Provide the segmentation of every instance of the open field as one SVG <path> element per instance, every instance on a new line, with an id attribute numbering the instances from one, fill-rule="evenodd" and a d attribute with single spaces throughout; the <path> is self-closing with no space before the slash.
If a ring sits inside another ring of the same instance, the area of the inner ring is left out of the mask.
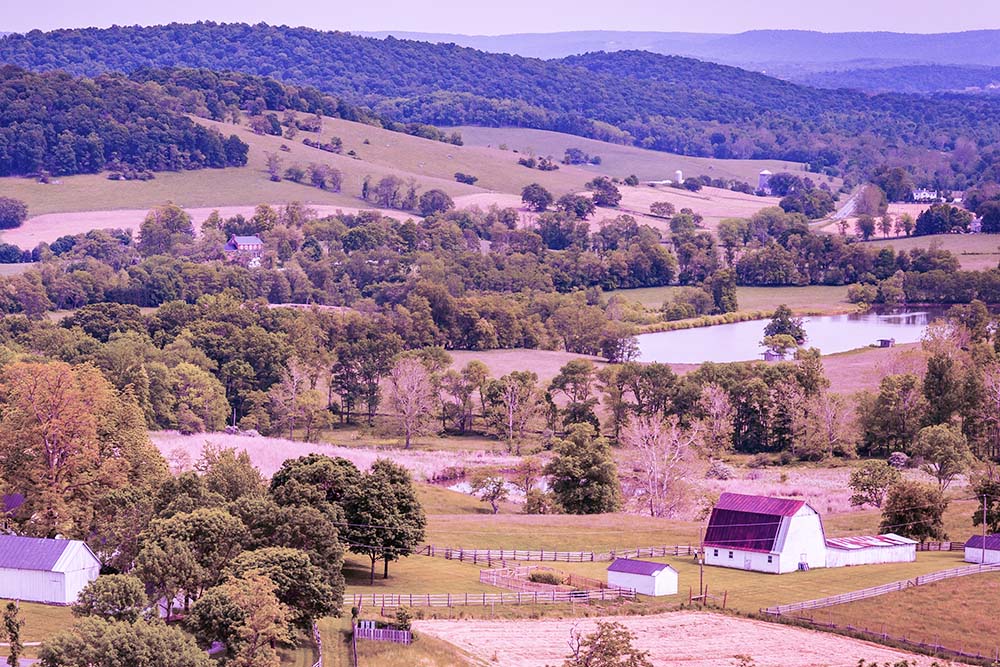
<path id="1" fill-rule="evenodd" d="M 826 376 L 830 383 L 831 390 L 840 394 L 852 394 L 862 390 L 876 390 L 883 377 L 890 374 L 911 372 L 922 376 L 926 369 L 925 356 L 919 343 L 897 345 L 893 348 L 879 348 L 871 347 L 825 356 L 823 362 Z"/>
<path id="2" fill-rule="evenodd" d="M 773 310 L 782 304 L 788 305 L 796 314 L 831 314 L 856 311 L 855 306 L 847 301 L 847 286 L 816 286 L 804 287 L 737 287 L 737 299 L 740 312 L 752 312 L 764 310 Z M 606 296 L 617 296 L 631 301 L 635 301 L 651 308 L 659 308 L 666 302 L 670 301 L 679 288 L 672 286 L 662 287 L 642 288 L 611 291 Z"/>
<path id="3" fill-rule="evenodd" d="M 461 350 L 450 350 L 449 354 L 453 357 L 453 368 L 460 369 L 473 360 L 479 360 L 488 367 L 490 376 L 497 378 L 514 371 L 530 370 L 538 374 L 540 382 L 546 383 L 559 373 L 560 368 L 573 359 L 590 359 L 598 368 L 608 363 L 602 358 L 560 351 L 552 351 L 532 349 L 499 349 L 483 351 Z"/>
<path id="4" fill-rule="evenodd" d="M 634 173 L 641 180 L 674 180 L 676 170 L 681 169 L 686 177 L 705 175 L 715 178 L 736 179 L 747 182 L 756 187 L 760 170 L 768 169 L 774 172 L 786 171 L 796 173 L 805 171 L 805 164 L 775 160 L 725 160 L 684 156 L 595 140 L 552 131 L 521 128 L 504 128 L 463 126 L 454 129 L 461 132 L 466 145 L 497 147 L 504 143 L 509 149 L 541 156 L 551 155 L 560 161 L 567 148 L 574 147 L 601 158 L 601 165 L 584 167 L 593 173 L 606 173 L 622 178 Z M 822 178 L 817 175 L 810 175 L 815 179 Z"/>
<path id="5" fill-rule="evenodd" d="M 45 640 L 57 632 L 72 625 L 74 618 L 69 607 L 46 605 L 28 602 L 19 602 L 20 616 L 25 623 L 21 633 L 21 640 L 26 644 L 35 644 Z M 30 645 L 25 647 L 24 656 L 33 657 L 37 656 L 38 645 Z M 0 656 L 7 657 L 6 648 L 0 648 Z M 0 599 L 0 603 L 4 606 L 10 601 Z M 7 641 L 5 634 L 0 641 Z"/>
<path id="6" fill-rule="evenodd" d="M 463 654 L 461 650 L 445 641 L 429 635 L 417 636 L 410 646 L 384 642 L 358 640 L 358 658 L 360 667 L 469 667 L 474 664 L 486 664 L 482 661 L 475 660 Z"/>
<path id="7" fill-rule="evenodd" d="M 754 620 L 701 612 L 679 612 L 663 615 L 640 617 L 612 617 L 606 620 L 620 622 L 636 634 L 635 647 L 649 652 L 652 664 L 664 667 L 681 663 L 695 667 L 720 667 L 740 664 L 740 656 L 750 656 L 758 667 L 855 667 L 861 658 L 876 661 L 896 661 L 907 658 L 922 666 L 930 665 L 932 660 L 848 638 Z M 418 621 L 413 624 L 416 631 L 444 639 L 471 653 L 502 667 L 541 667 L 560 663 L 567 653 L 567 643 L 574 629 L 585 635 L 596 628 L 597 619 L 547 619 L 531 621 Z"/>
<path id="8" fill-rule="evenodd" d="M 938 582 L 852 603 L 804 612 L 805 617 L 820 623 L 832 623 L 843 626 L 848 625 L 928 643 L 933 643 L 968 652 L 993 656 L 1000 648 L 1000 639 L 996 632 L 995 605 L 1000 596 L 1000 574 L 988 573 Z"/>
<path id="9" fill-rule="evenodd" d="M 216 432 L 186 436 L 173 431 L 154 431 L 149 435 L 174 470 L 187 470 L 200 458 L 206 444 L 247 452 L 255 465 L 267 479 L 278 469 L 285 460 L 313 453 L 319 453 L 350 460 L 363 470 L 379 458 L 389 458 L 410 470 L 417 480 L 429 479 L 445 468 L 454 466 L 467 467 L 478 465 L 498 465 L 511 464 L 516 460 L 512 457 L 491 455 L 481 452 L 458 452 L 450 453 L 393 449 L 377 449 L 295 441 L 276 438 L 239 436 Z"/>
<path id="10" fill-rule="evenodd" d="M 778 205 L 779 199 L 774 197 L 760 197 L 718 188 L 705 187 L 697 192 L 669 187 L 651 187 L 639 185 L 635 187 L 619 186 L 622 196 L 620 208 L 647 213 L 652 203 L 666 201 L 672 203 L 678 211 L 683 208 L 689 208 L 703 216 L 703 225 L 707 230 L 715 231 L 722 219 L 731 217 L 748 218 L 761 209 Z M 661 226 L 668 227 L 667 221 L 659 220 Z"/>
<path id="11" fill-rule="evenodd" d="M 881 239 L 872 240 L 867 243 L 880 247 L 890 246 L 899 251 L 920 248 L 939 247 L 955 254 L 959 260 L 962 268 L 966 270 L 983 270 L 997 267 L 1000 263 L 1000 235 L 982 234 L 949 234 L 943 235 Z"/>
<path id="12" fill-rule="evenodd" d="M 114 228 L 130 230 L 137 233 L 149 209 L 118 209 L 110 210 L 44 214 L 32 218 L 19 228 L 3 231 L 0 235 L 0 240 L 16 245 L 24 249 L 32 249 L 42 242 L 51 243 L 62 235 L 84 233 L 94 229 L 105 229 Z M 254 206 L 184 207 L 194 224 L 196 234 L 200 233 L 201 223 L 215 210 L 225 219 L 239 214 L 249 217 L 253 215 Z M 309 204 L 311 208 L 320 216 L 332 215 L 340 213 L 353 214 L 363 210 L 378 210 L 384 215 L 402 219 L 417 217 L 409 213 L 385 209 L 357 207 L 364 201 L 356 200 L 353 206 L 341 206 L 326 204 Z"/>

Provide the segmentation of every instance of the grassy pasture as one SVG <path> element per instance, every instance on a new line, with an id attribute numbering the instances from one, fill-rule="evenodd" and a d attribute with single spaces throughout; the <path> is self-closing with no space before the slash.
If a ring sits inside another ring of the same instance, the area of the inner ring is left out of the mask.
<path id="1" fill-rule="evenodd" d="M 21 640 L 26 644 L 32 644 L 43 641 L 59 631 L 69 627 L 75 620 L 69 607 L 42 604 L 27 602 L 19 602 L 20 616 L 25 623 L 21 633 Z M 34 646 L 26 646 L 24 653 L 25 657 L 36 657 L 38 652 L 38 645 Z M 9 600 L 0 600 L 0 605 L 6 606 Z M 6 649 L 0 649 L 0 655 L 7 656 Z M 2 641 L 6 641 L 5 637 Z"/>
<path id="2" fill-rule="evenodd" d="M 481 661 L 472 661 L 458 648 L 442 640 L 426 634 L 418 634 L 411 645 L 403 645 L 386 642 L 358 641 L 358 654 L 359 664 L 365 667 L 369 665 L 381 667 L 412 667 L 416 665 L 423 667 L 464 667 L 476 664 L 486 664 Z"/>
<path id="3" fill-rule="evenodd" d="M 966 270 L 983 270 L 995 268 L 1000 264 L 1000 236 L 988 234 L 950 234 L 916 237 L 906 237 L 874 240 L 867 242 L 878 247 L 893 247 L 897 252 L 918 248 L 938 247 L 950 251 L 958 258 L 962 268 Z"/>
<path id="4" fill-rule="evenodd" d="M 847 302 L 847 286 L 827 286 L 818 285 L 803 287 L 737 287 L 738 306 L 741 312 L 772 310 L 785 303 L 797 314 L 831 314 L 855 311 L 854 305 Z M 617 296 L 653 308 L 659 308 L 666 302 L 671 300 L 679 288 L 672 286 L 618 290 L 610 292 L 606 296 Z"/>
<path id="5" fill-rule="evenodd" d="M 992 656 L 1000 649 L 1000 639 L 996 632 L 996 619 L 992 612 L 1000 595 L 1000 574 L 988 573 L 942 581 L 873 598 L 802 613 L 805 617 L 823 623 L 833 623 L 843 626 L 849 625 L 912 640 L 938 644 L 955 649 Z"/>
<path id="6" fill-rule="evenodd" d="M 706 187 L 696 192 L 669 187 L 652 187 L 639 185 L 635 187 L 620 186 L 622 197 L 620 208 L 647 214 L 652 203 L 666 201 L 672 203 L 678 211 L 684 208 L 689 208 L 703 216 L 705 228 L 711 231 L 716 230 L 720 221 L 729 217 L 747 218 L 764 208 L 777 206 L 780 199 L 772 197 L 759 197 L 717 188 Z M 652 218 L 644 221 L 659 229 L 669 229 L 668 221 Z"/>
<path id="7" fill-rule="evenodd" d="M 657 180 L 674 179 L 676 170 L 681 169 L 686 177 L 705 175 L 715 178 L 738 179 L 756 186 L 759 172 L 766 168 L 773 172 L 786 171 L 796 173 L 805 171 L 805 164 L 775 160 L 725 160 L 684 156 L 611 143 L 550 131 L 521 128 L 500 128 L 464 126 L 453 129 L 461 132 L 466 145 L 497 147 L 504 143 L 512 150 L 544 156 L 551 155 L 560 161 L 566 149 L 574 147 L 602 158 L 601 165 L 584 167 L 593 173 L 606 173 L 623 178 L 633 173 L 642 180 Z M 811 175 L 815 180 L 822 177 Z"/>

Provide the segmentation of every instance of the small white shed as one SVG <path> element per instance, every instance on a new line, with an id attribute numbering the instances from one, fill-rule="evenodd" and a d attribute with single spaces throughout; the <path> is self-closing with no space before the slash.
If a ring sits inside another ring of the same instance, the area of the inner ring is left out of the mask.
<path id="1" fill-rule="evenodd" d="M 987 535 L 985 538 L 981 535 L 972 536 L 965 544 L 965 562 L 987 564 L 1000 563 L 1000 534 L 994 535 Z"/>
<path id="2" fill-rule="evenodd" d="M 63 605 L 73 604 L 84 587 L 99 576 L 101 563 L 87 545 L 82 541 L 25 537 L 10 535 L 0 535 L 0 598 Z"/>
<path id="3" fill-rule="evenodd" d="M 872 536 L 858 536 L 827 539 L 827 567 L 837 567 L 902 562 L 912 562 L 916 560 L 916 541 L 893 533 Z"/>
<path id="4" fill-rule="evenodd" d="M 607 569 L 609 585 L 634 590 L 638 593 L 651 596 L 661 596 L 677 594 L 678 589 L 678 572 L 668 564 L 637 560 L 616 558 Z"/>

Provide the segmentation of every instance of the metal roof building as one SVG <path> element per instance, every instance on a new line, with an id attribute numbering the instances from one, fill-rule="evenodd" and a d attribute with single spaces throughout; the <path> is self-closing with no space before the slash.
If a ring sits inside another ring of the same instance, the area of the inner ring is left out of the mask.
<path id="1" fill-rule="evenodd" d="M 985 536 L 985 541 L 983 535 L 973 535 L 965 544 L 965 562 L 990 564 L 993 563 L 1000 563 L 1000 534 L 994 534 Z"/>
<path id="2" fill-rule="evenodd" d="M 857 536 L 827 539 L 827 567 L 834 567 L 897 562 L 913 562 L 916 558 L 916 541 L 893 533 L 874 536 Z"/>
<path id="3" fill-rule="evenodd" d="M 85 585 L 99 576 L 101 563 L 84 541 L 36 538 L 0 534 L 0 598 L 64 605 L 74 603 Z"/>
<path id="4" fill-rule="evenodd" d="M 678 587 L 678 572 L 668 564 L 621 558 L 616 558 L 607 569 L 609 585 L 634 590 L 638 593 L 653 596 L 672 595 L 677 593 Z"/>

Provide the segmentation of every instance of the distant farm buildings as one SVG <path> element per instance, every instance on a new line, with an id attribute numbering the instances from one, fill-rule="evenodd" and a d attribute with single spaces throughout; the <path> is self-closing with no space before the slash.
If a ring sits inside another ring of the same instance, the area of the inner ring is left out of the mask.
<path id="1" fill-rule="evenodd" d="M 815 568 L 912 561 L 916 559 L 916 542 L 894 534 L 827 539 L 819 513 L 805 501 L 730 493 L 723 493 L 712 512 L 703 543 L 706 564 L 770 573 L 784 573 Z"/>
<path id="2" fill-rule="evenodd" d="M 1000 563 L 1000 534 L 983 536 L 979 535 L 972 536 L 965 544 L 964 550 L 965 554 L 964 560 L 967 562 L 985 564 Z"/>
<path id="3" fill-rule="evenodd" d="M 678 572 L 668 564 L 637 560 L 616 558 L 607 569 L 609 586 L 635 590 L 636 593 L 652 596 L 660 596 L 677 594 L 678 588 Z"/>
<path id="4" fill-rule="evenodd" d="M 0 598 L 64 605 L 73 604 L 84 587 L 99 576 L 101 563 L 87 545 L 82 541 L 25 537 L 10 535 L 0 535 Z"/>
<path id="5" fill-rule="evenodd" d="M 770 180 L 773 174 L 770 170 L 766 170 L 759 171 L 757 192 L 764 195 L 771 195 Z"/>
<path id="6" fill-rule="evenodd" d="M 263 252 L 263 241 L 256 235 L 247 236 L 233 235 L 223 248 L 223 250 L 228 260 L 232 261 L 236 261 L 249 266 L 258 266 Z"/>
<path id="7" fill-rule="evenodd" d="M 920 188 L 912 191 L 912 198 L 914 202 L 919 202 L 924 203 L 935 202 L 940 199 L 939 195 L 937 191 L 924 188 Z"/>

